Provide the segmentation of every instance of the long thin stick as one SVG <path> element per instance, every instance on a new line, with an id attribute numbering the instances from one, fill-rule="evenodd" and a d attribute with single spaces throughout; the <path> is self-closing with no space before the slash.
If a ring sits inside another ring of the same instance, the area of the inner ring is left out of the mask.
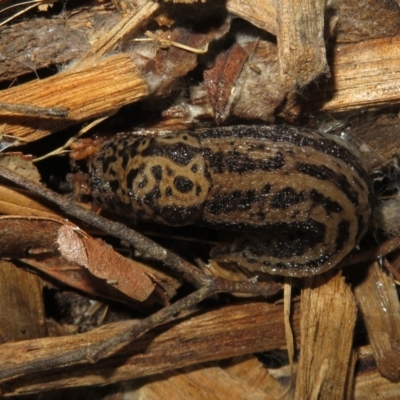
<path id="1" fill-rule="evenodd" d="M 260 283 L 249 281 L 231 281 L 219 278 L 214 278 L 207 275 L 169 250 L 163 248 L 149 239 L 122 224 L 110 221 L 78 205 L 35 182 L 31 181 L 20 175 L 0 165 L 0 175 L 25 188 L 57 204 L 64 212 L 98 228 L 105 232 L 128 242 L 154 258 L 163 262 L 172 269 L 182 274 L 187 281 L 200 289 L 169 306 L 138 322 L 136 321 L 125 330 L 118 335 L 93 346 L 89 346 L 86 351 L 71 351 L 54 358 L 50 363 L 45 360 L 34 360 L 30 366 L 23 365 L 23 372 L 34 371 L 66 366 L 89 361 L 94 362 L 112 352 L 156 326 L 169 320 L 174 317 L 181 311 L 189 308 L 215 293 L 224 292 L 237 292 L 257 294 L 268 297 L 280 290 L 280 284 L 274 282 Z M 22 370 L 4 371 L 0 374 L 0 379 L 18 375 Z"/>
<path id="2" fill-rule="evenodd" d="M 136 248 L 148 254 L 149 256 L 161 261 L 170 268 L 181 274 L 186 281 L 196 287 L 200 287 L 207 283 L 208 279 L 204 273 L 194 266 L 172 252 L 165 249 L 161 246 L 137 232 L 129 228 L 123 224 L 111 221 L 89 210 L 85 209 L 79 205 L 39 184 L 28 179 L 0 165 L 0 175 L 25 188 L 41 196 L 58 205 L 65 213 L 91 225 L 122 240 L 126 240 Z"/>

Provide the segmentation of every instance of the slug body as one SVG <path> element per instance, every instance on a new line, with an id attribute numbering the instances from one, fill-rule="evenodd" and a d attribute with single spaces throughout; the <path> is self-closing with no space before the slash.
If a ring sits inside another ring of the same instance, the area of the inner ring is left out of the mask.
<path id="1" fill-rule="evenodd" d="M 104 144 L 90 164 L 90 186 L 94 199 L 100 206 L 121 215 L 176 226 L 195 224 L 238 233 L 233 243 L 219 245 L 211 254 L 219 262 L 232 262 L 251 270 L 296 277 L 312 276 L 330 269 L 355 247 L 367 229 L 370 221 L 373 192 L 371 180 L 359 158 L 345 145 L 325 135 L 304 129 L 282 126 L 234 126 L 210 129 L 197 133 L 183 133 L 153 138 L 126 136 Z"/>

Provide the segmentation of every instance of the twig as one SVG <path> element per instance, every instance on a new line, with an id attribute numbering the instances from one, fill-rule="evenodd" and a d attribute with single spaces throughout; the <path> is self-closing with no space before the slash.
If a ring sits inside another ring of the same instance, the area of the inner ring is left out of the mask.
<path id="1" fill-rule="evenodd" d="M 6 103 L 0 101 L 0 114 L 2 110 L 10 111 L 15 113 L 29 116 L 50 117 L 55 117 L 64 118 L 68 117 L 68 109 L 63 107 L 43 107 L 26 104 Z"/>
<path id="2" fill-rule="evenodd" d="M 151 0 L 142 3 L 136 12 L 124 18 L 106 34 L 104 35 L 94 44 L 92 49 L 79 61 L 77 65 L 85 64 L 88 60 L 93 61 L 93 58 L 97 59 L 114 50 L 115 47 L 120 40 L 126 35 L 131 34 L 142 25 L 144 21 L 148 21 L 149 17 L 157 11 L 159 7 L 159 5 Z"/>
<path id="3" fill-rule="evenodd" d="M 236 292 L 257 294 L 268 297 L 280 290 L 280 284 L 274 282 L 260 283 L 249 281 L 231 281 L 219 278 L 210 277 L 194 266 L 168 250 L 163 248 L 149 239 L 120 223 L 110 221 L 78 205 L 35 182 L 31 181 L 20 175 L 0 165 L 0 175 L 9 180 L 57 204 L 64 212 L 104 231 L 122 240 L 126 240 L 137 248 L 158 260 L 164 262 L 167 266 L 183 275 L 184 279 L 200 289 L 186 297 L 144 319 L 140 322 L 136 322 L 118 335 L 88 348 L 86 353 L 74 351 L 63 354 L 51 361 L 51 365 L 41 360 L 32 361 L 31 371 L 33 371 L 65 366 L 87 361 L 94 362 L 160 324 L 169 320 L 181 311 L 190 307 L 215 293 L 226 292 L 232 293 Z M 8 377 L 10 372 L 5 371 L 0 376 L 2 378 Z M 18 374 L 18 371 L 13 371 L 12 374 Z M 26 364 L 23 370 L 26 374 Z"/>
<path id="4" fill-rule="evenodd" d="M 126 240 L 136 248 L 144 252 L 150 256 L 165 263 L 167 266 L 181 274 L 186 281 L 197 287 L 203 286 L 207 281 L 206 275 L 197 268 L 175 254 L 165 249 L 161 246 L 137 232 L 120 223 L 111 221 L 101 216 L 74 203 L 60 195 L 0 165 L 0 175 L 25 188 L 45 198 L 58 205 L 65 213 L 91 225 L 109 234 L 122 240 Z"/>
<path id="5" fill-rule="evenodd" d="M 134 39 L 134 41 L 154 41 L 158 43 L 159 43 L 160 47 L 163 48 L 167 48 L 173 46 L 193 53 L 200 54 L 204 54 L 208 52 L 208 43 L 206 44 L 204 49 L 199 49 L 195 48 L 173 41 L 167 39 L 161 38 L 149 31 L 146 31 L 145 34 L 149 39 L 144 38 Z"/>
<path id="6" fill-rule="evenodd" d="M 78 364 L 90 362 L 95 362 L 102 358 L 109 352 L 116 350 L 144 333 L 157 325 L 175 316 L 178 312 L 195 304 L 214 293 L 215 289 L 211 287 L 205 287 L 193 293 L 185 298 L 178 301 L 172 305 L 161 310 L 141 321 L 134 321 L 124 330 L 117 335 L 89 346 L 85 346 L 85 349 L 76 349 L 65 352 L 61 351 L 58 357 L 52 357 L 49 361 L 48 357 L 35 359 L 23 364 L 19 364 L 15 367 L 0 371 L 0 380 L 2 380 L 24 374 L 40 371 L 51 370 L 55 368 L 65 367 Z"/>
<path id="7" fill-rule="evenodd" d="M 223 279 L 210 277 L 204 287 L 169 306 L 136 323 L 133 327 L 129 327 L 118 335 L 112 337 L 100 343 L 96 346 L 92 346 L 89 350 L 87 356 L 90 361 L 95 362 L 122 347 L 156 326 L 166 322 L 174 318 L 178 313 L 191 307 L 214 294 L 225 292 L 247 292 L 264 296 L 269 297 L 276 293 L 281 289 L 280 285 L 273 282 L 266 284 L 256 284 L 246 281 L 230 281 Z"/>
<path id="8" fill-rule="evenodd" d="M 4 344 L 0 346 L 0 376 L 8 375 L 1 381 L 2 396 L 30 394 L 61 388 L 68 388 L 95 385 L 103 385 L 166 372 L 201 362 L 214 361 L 242 355 L 282 348 L 286 345 L 285 340 L 283 318 L 283 305 L 257 301 L 248 301 L 228 305 L 221 305 L 203 310 L 196 308 L 190 312 L 178 316 L 176 320 L 153 330 L 125 346 L 117 352 L 93 365 L 87 364 L 88 343 L 93 345 L 118 335 L 129 327 L 134 327 L 135 321 L 119 321 L 81 334 L 58 337 L 50 337 Z M 54 358 L 64 357 L 65 353 L 73 354 L 72 350 L 83 354 L 81 363 L 66 368 L 43 371 L 42 366 L 53 362 Z M 299 307 L 296 301 L 293 308 L 292 321 L 297 344 L 299 336 Z M 36 369 L 32 368 L 35 362 Z"/>
<path id="9" fill-rule="evenodd" d="M 35 158 L 32 162 L 37 162 L 52 156 L 63 154 L 68 152 L 70 151 L 66 150 L 73 142 L 86 133 L 92 128 L 96 126 L 108 118 L 116 112 L 112 111 L 103 117 L 99 118 L 82 128 L 77 134 L 72 137 L 62 146 L 40 157 Z"/>
<path id="10" fill-rule="evenodd" d="M 220 278 L 214 278 L 209 276 L 193 265 L 177 255 L 154 242 L 148 238 L 120 223 L 111 221 L 88 210 L 39 184 L 24 177 L 0 165 L 0 176 L 1 176 L 37 194 L 58 205 L 65 213 L 99 229 L 119 239 L 124 240 L 131 244 L 136 248 L 153 258 L 164 263 L 168 267 L 182 275 L 183 279 L 197 288 L 213 284 L 218 286 L 217 292 L 235 292 L 270 295 L 271 291 L 271 282 L 267 283 L 263 283 L 248 281 L 240 281 L 234 282 Z"/>
<path id="11" fill-rule="evenodd" d="M 225 291 L 226 287 L 217 279 L 210 279 L 209 284 L 182 299 L 177 301 L 172 305 L 167 307 L 140 321 L 134 320 L 124 329 L 117 334 L 109 338 L 95 343 L 89 346 L 85 345 L 79 348 L 63 352 L 61 351 L 56 358 L 53 353 L 50 358 L 46 355 L 43 357 L 37 357 L 32 360 L 22 363 L 17 363 L 14 367 L 0 368 L 0 380 L 4 380 L 17 377 L 19 375 L 54 369 L 79 364 L 90 362 L 96 362 L 101 359 L 120 349 L 132 341 L 158 325 L 170 321 L 181 311 L 189 308 L 206 298 L 214 294 Z M 277 292 L 277 285 L 268 293 L 271 295 Z M 239 282 L 232 282 L 236 287 Z"/>

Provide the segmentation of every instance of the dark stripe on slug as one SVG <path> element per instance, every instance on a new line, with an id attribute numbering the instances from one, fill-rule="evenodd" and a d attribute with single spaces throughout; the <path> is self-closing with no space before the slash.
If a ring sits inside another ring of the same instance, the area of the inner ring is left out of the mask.
<path id="1" fill-rule="evenodd" d="M 130 157 L 128 153 L 126 151 L 122 156 L 122 164 L 121 164 L 124 169 L 126 168 L 130 159 Z"/>
<path id="2" fill-rule="evenodd" d="M 358 157 L 354 155 L 352 151 L 341 145 L 335 140 L 327 137 L 317 132 L 302 128 L 286 126 L 261 126 L 253 125 L 249 126 L 239 125 L 238 126 L 214 128 L 208 129 L 200 133 L 199 138 L 212 139 L 220 139 L 225 137 L 246 138 L 250 138 L 262 140 L 269 140 L 278 143 L 286 142 L 299 147 L 304 147 L 309 146 L 315 149 L 319 152 L 329 155 L 342 161 L 351 168 L 369 185 L 370 201 L 373 200 L 373 192 L 369 177 Z M 310 137 L 311 134 L 317 138 Z"/>
<path id="3" fill-rule="evenodd" d="M 112 180 L 109 182 L 111 190 L 114 192 L 115 192 L 119 189 L 120 185 L 119 181 L 117 180 Z"/>
<path id="4" fill-rule="evenodd" d="M 208 169 L 214 173 L 218 173 L 220 174 L 224 173 L 225 165 L 224 166 L 225 157 L 224 153 L 221 151 L 216 152 L 212 152 L 210 148 L 208 147 L 207 147 L 202 149 L 202 153 L 204 158 L 208 161 Z"/>
<path id="5" fill-rule="evenodd" d="M 148 182 L 148 180 L 146 176 L 145 176 L 142 181 L 138 183 L 137 187 L 140 189 L 142 189 L 147 186 Z"/>
<path id="6" fill-rule="evenodd" d="M 265 229 L 263 228 L 263 235 L 248 235 L 244 236 L 236 241 L 232 245 L 222 246 L 218 247 L 218 255 L 234 253 L 246 254 L 245 258 L 250 259 L 268 257 L 278 258 L 283 260 L 290 259 L 294 256 L 300 256 L 324 241 L 326 233 L 326 228 L 325 224 L 309 219 L 311 220 L 291 223 L 280 222 L 266 225 Z"/>
<path id="7" fill-rule="evenodd" d="M 152 208 L 155 208 L 158 200 L 162 197 L 162 195 L 159 188 L 157 187 L 155 187 L 144 196 L 143 201 L 144 203 Z"/>
<path id="8" fill-rule="evenodd" d="M 223 213 L 237 212 L 240 211 L 240 212 L 251 209 L 251 206 L 254 201 L 256 201 L 256 190 L 239 191 L 241 190 L 234 190 L 228 194 L 224 194 L 216 195 L 211 201 L 207 201 L 204 208 L 208 209 L 211 214 L 216 215 Z"/>
<path id="9" fill-rule="evenodd" d="M 261 263 L 270 270 L 275 270 L 275 274 L 279 274 L 297 277 L 312 276 L 321 271 L 318 271 L 319 267 L 327 262 L 332 255 L 333 254 L 329 253 L 305 263 L 291 262 L 292 261 L 284 262 L 279 262 L 274 265 L 267 261 Z"/>
<path id="10" fill-rule="evenodd" d="M 265 171 L 276 171 L 282 168 L 285 164 L 285 160 L 281 151 L 277 152 L 276 156 L 268 158 L 264 160 L 254 159 L 238 151 L 230 151 L 226 153 L 225 159 L 229 172 L 233 172 L 235 173 L 242 174 L 248 171 L 254 171 L 259 169 Z"/>
<path id="11" fill-rule="evenodd" d="M 202 205 L 195 205 L 188 207 L 175 207 L 177 206 L 169 207 L 170 206 L 157 209 L 155 214 L 160 216 L 164 223 L 168 225 L 175 226 L 182 226 L 196 223 L 196 221 L 200 216 L 202 212 Z"/>
<path id="12" fill-rule="evenodd" d="M 183 176 L 176 176 L 174 179 L 173 183 L 176 189 L 181 193 L 187 193 L 191 192 L 194 186 L 194 184 L 192 180 L 187 178 Z"/>
<path id="13" fill-rule="evenodd" d="M 299 203 L 304 201 L 306 198 L 303 191 L 298 193 L 294 189 L 290 187 L 286 187 L 281 190 L 275 194 L 271 202 L 271 208 L 279 208 L 284 210 L 289 208 Z"/>
<path id="14" fill-rule="evenodd" d="M 341 205 L 337 202 L 330 199 L 332 198 L 325 196 L 321 193 L 314 189 L 312 189 L 310 193 L 311 197 L 312 200 L 314 204 L 319 204 L 323 206 L 325 210 L 327 215 L 329 215 L 332 213 L 337 213 L 342 211 L 343 209 Z"/>
<path id="15" fill-rule="evenodd" d="M 260 169 L 264 171 L 276 171 L 282 168 L 285 164 L 285 160 L 282 152 L 278 151 L 276 156 L 275 157 L 271 157 L 267 159 L 262 161 L 260 165 Z"/>
<path id="16" fill-rule="evenodd" d="M 110 165 L 110 164 L 114 163 L 117 159 L 118 158 L 114 155 L 106 157 L 105 156 L 103 160 L 100 159 L 98 160 L 104 164 L 102 166 L 103 174 L 105 174 L 108 172 Z"/>
<path id="17" fill-rule="evenodd" d="M 251 219 L 255 219 L 257 221 L 264 221 L 265 219 L 265 213 L 261 211 L 257 211 L 256 213 L 250 213 L 249 215 Z"/>
<path id="18" fill-rule="evenodd" d="M 210 148 L 207 147 L 202 149 L 202 153 L 207 163 L 209 170 L 213 173 L 221 174 L 226 172 L 226 170 L 232 173 L 243 174 L 249 171 L 261 170 L 264 171 L 276 171 L 281 169 L 285 164 L 285 160 L 282 152 L 278 151 L 275 156 L 264 159 L 255 159 L 237 150 L 225 152 L 220 151 L 213 153 Z"/>
<path id="19" fill-rule="evenodd" d="M 325 263 L 332 257 L 332 253 L 328 253 L 318 257 L 320 258 L 313 259 L 308 262 L 303 264 L 303 267 L 310 268 L 315 268 Z"/>
<path id="20" fill-rule="evenodd" d="M 356 240 L 357 244 L 358 242 L 364 234 L 366 229 L 369 224 L 370 221 L 369 220 L 365 221 L 362 215 L 359 215 L 357 219 L 357 231 Z"/>
<path id="21" fill-rule="evenodd" d="M 350 235 L 350 225 L 349 221 L 345 220 L 343 220 L 338 224 L 337 231 L 338 233 L 335 242 L 335 251 L 337 252 L 341 251 L 344 247 L 344 245 L 348 242 Z"/>
<path id="22" fill-rule="evenodd" d="M 269 193 L 271 191 L 272 187 L 272 185 L 268 183 L 267 182 L 263 188 L 261 192 L 263 193 L 261 194 L 265 194 L 264 195 Z"/>
<path id="23" fill-rule="evenodd" d="M 151 167 L 151 169 L 150 170 L 156 181 L 159 182 L 162 180 L 162 167 L 159 165 L 158 165 Z"/>
<path id="24" fill-rule="evenodd" d="M 141 140 L 139 139 L 137 140 L 135 140 L 132 144 L 128 145 L 128 146 L 125 150 L 131 159 L 133 159 L 136 155 L 137 157 L 138 152 L 137 150 L 140 144 Z"/>
<path id="25" fill-rule="evenodd" d="M 192 159 L 199 151 L 198 149 L 185 143 L 177 143 L 171 144 L 161 143 L 154 138 L 152 138 L 150 143 L 148 147 L 143 150 L 142 155 L 144 157 L 159 156 L 167 158 L 180 165 L 184 166 L 189 164 Z"/>
<path id="26" fill-rule="evenodd" d="M 321 180 L 329 181 L 333 183 L 347 196 L 354 206 L 359 206 L 358 194 L 348 182 L 346 176 L 342 174 L 338 174 L 330 169 L 324 165 L 317 165 L 305 163 L 296 163 L 296 169 L 303 174 L 311 176 Z"/>
<path id="27" fill-rule="evenodd" d="M 111 175 L 112 177 L 116 177 L 118 174 L 116 170 L 112 167 L 109 169 L 109 173 L 108 171 L 109 175 Z"/>
<path id="28" fill-rule="evenodd" d="M 140 171 L 140 169 L 138 168 L 134 169 L 131 169 L 128 173 L 126 179 L 126 183 L 128 190 L 131 189 L 133 189 L 133 182 L 135 178 L 136 178 Z"/>

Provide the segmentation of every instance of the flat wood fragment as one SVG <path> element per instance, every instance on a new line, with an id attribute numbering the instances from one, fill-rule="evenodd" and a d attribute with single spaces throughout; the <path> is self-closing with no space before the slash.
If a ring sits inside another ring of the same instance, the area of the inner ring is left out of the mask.
<path id="1" fill-rule="evenodd" d="M 88 354 L 88 343 L 93 344 L 116 335 L 135 322 L 127 321 L 117 323 L 79 335 L 42 339 L 3 344 L 0 348 L 0 379 L 8 381 L 0 384 L 2 393 L 10 395 L 34 393 L 52 389 L 90 385 L 102 385 L 160 373 L 203 362 L 221 359 L 284 347 L 285 343 L 283 316 L 283 306 L 262 302 L 220 307 L 190 318 L 185 318 L 179 323 L 169 323 L 147 333 L 119 352 L 94 364 L 83 364 L 61 369 L 52 369 L 52 359 L 72 356 L 78 353 Z M 293 318 L 294 331 L 298 338 L 298 308 L 295 307 Z M 15 378 L 23 374 L 27 375 Z"/>
<path id="2" fill-rule="evenodd" d="M 45 206 L 39 201 L 32 198 L 27 191 L 20 190 L 2 185 L 0 185 L 0 213 L 8 215 L 34 216 L 47 217 L 53 217 L 57 216 L 56 212 Z"/>
<path id="3" fill-rule="evenodd" d="M 244 381 L 236 378 L 232 375 L 220 368 L 216 367 L 204 367 L 200 369 L 190 368 L 184 369 L 182 373 L 174 374 L 165 374 L 161 380 L 159 377 L 151 379 L 149 383 L 134 391 L 133 400 L 145 399 L 158 400 L 170 399 L 179 400 L 195 399 L 220 400 L 225 400 L 229 392 L 229 400 L 274 400 L 274 398 L 268 395 L 257 388 L 250 385 Z"/>
<path id="4" fill-rule="evenodd" d="M 51 64 L 61 65 L 82 56 L 91 47 L 88 38 L 96 16 L 100 18 L 105 15 L 111 19 L 111 13 L 98 12 L 94 13 L 86 9 L 71 15 L 63 13 L 59 16 L 54 16 L 50 19 L 40 18 L 25 19 L 21 22 L 0 27 L 0 53 L 2 57 L 0 65 L 0 81 L 9 80 L 21 75 L 34 72 Z"/>
<path id="5" fill-rule="evenodd" d="M 63 129 L 71 125 L 115 111 L 125 105 L 139 100 L 147 95 L 148 91 L 147 83 L 142 79 L 130 58 L 125 54 L 119 54 L 104 59 L 83 68 L 66 71 L 46 79 L 33 81 L 19 86 L 1 91 L 2 102 L 9 103 L 22 103 L 45 107 L 61 107 L 69 109 L 68 118 L 49 118 L 15 117 L 10 111 L 0 111 L 0 125 L 5 126 L 3 134 L 22 138 L 27 141 L 34 141 L 53 132 Z"/>
<path id="6" fill-rule="evenodd" d="M 281 383 L 270 374 L 268 369 L 253 355 L 248 356 L 245 356 L 234 359 L 232 363 L 223 369 L 230 374 L 237 377 L 245 382 L 250 386 L 258 389 L 267 394 L 270 399 L 281 399 L 288 392 L 288 388 L 284 387 Z"/>
<path id="7" fill-rule="evenodd" d="M 362 8 L 358 1 L 338 1 L 330 2 L 328 7 L 325 11 L 325 23 L 326 27 L 325 32 L 329 32 L 329 39 L 334 35 L 336 43 L 354 43 L 362 41 L 367 38 L 371 39 L 395 36 L 399 30 L 400 15 L 398 11 L 400 1 L 397 0 L 397 10 L 394 2 L 379 2 L 375 0 L 365 0 Z M 227 0 L 226 7 L 228 11 L 248 21 L 259 28 L 276 36 L 278 31 L 277 18 L 277 8 L 279 2 L 268 0 Z"/>
<path id="8" fill-rule="evenodd" d="M 0 343 L 12 341 L 33 339 L 47 336 L 47 332 L 44 308 L 42 294 L 42 283 L 39 277 L 16 266 L 10 262 L 1 259 L 0 264 Z"/>
<path id="9" fill-rule="evenodd" d="M 357 310 L 354 297 L 343 276 L 339 273 L 334 276 L 332 272 L 331 272 L 308 279 L 308 285 L 302 290 L 301 301 L 301 342 L 295 393 L 295 398 L 326 399 L 343 399 L 348 390 L 349 377 L 353 374 L 351 367 L 353 335 L 355 325 Z"/>
<path id="10" fill-rule="evenodd" d="M 288 90 L 291 91 L 296 87 L 302 87 L 313 81 L 320 75 L 328 72 L 324 35 L 324 15 L 326 4 L 325 0 L 308 0 L 299 2 L 298 0 L 281 0 L 277 2 L 277 13 L 278 29 L 277 36 L 280 72 L 281 78 Z"/>
<path id="11" fill-rule="evenodd" d="M 373 399 L 392 400 L 399 400 L 399 384 L 391 382 L 387 379 L 382 376 L 378 371 L 372 371 L 374 372 L 364 374 L 356 378 L 355 383 L 354 397 L 352 398 L 355 400 L 369 400 Z"/>
<path id="12" fill-rule="evenodd" d="M 226 3 L 226 7 L 228 11 L 250 22 L 257 27 L 276 36 L 277 31 L 276 12 L 276 3 L 272 0 L 228 0 Z"/>
<path id="13" fill-rule="evenodd" d="M 117 24 L 111 29 L 100 37 L 94 44 L 92 48 L 87 52 L 83 58 L 79 60 L 78 65 L 85 65 L 92 62 L 92 60 L 97 59 L 114 50 L 116 45 L 127 35 L 131 34 L 143 24 L 143 23 L 148 22 L 149 17 L 159 8 L 159 4 L 151 0 L 145 0 L 135 12 L 126 16 Z"/>
<path id="14" fill-rule="evenodd" d="M 400 378 L 400 305 L 397 292 L 392 278 L 383 271 L 376 261 L 368 269 L 362 282 L 355 286 L 354 291 L 357 301 L 364 319 L 375 360 L 379 370 L 382 375 L 391 381 L 397 382 Z"/>
<path id="15" fill-rule="evenodd" d="M 376 39 L 353 44 L 341 44 L 336 46 L 333 51 L 333 56 L 331 60 L 331 77 L 325 84 L 320 82 L 309 92 L 308 99 L 303 105 L 304 110 L 315 111 L 320 110 L 332 112 L 340 112 L 369 107 L 388 106 L 400 103 L 400 35 L 392 38 Z"/>
<path id="16" fill-rule="evenodd" d="M 354 387 L 351 398 L 355 400 L 385 399 L 386 400 L 398 400 L 400 385 L 398 382 L 394 383 L 381 375 L 378 370 L 375 362 L 372 349 L 370 345 L 366 346 L 363 346 L 357 349 L 358 359 L 358 365 L 354 381 Z"/>

